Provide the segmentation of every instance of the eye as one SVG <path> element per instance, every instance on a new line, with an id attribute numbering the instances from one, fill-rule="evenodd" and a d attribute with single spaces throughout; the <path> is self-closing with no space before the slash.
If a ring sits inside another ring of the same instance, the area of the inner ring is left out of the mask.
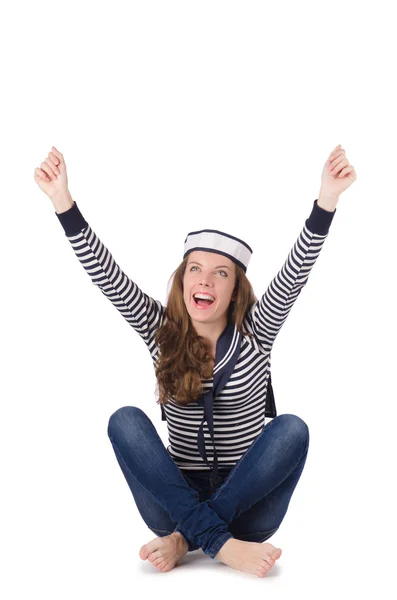
<path id="1" fill-rule="evenodd" d="M 216 272 L 221 272 L 225 274 L 226 278 L 228 276 L 226 272 L 223 270 L 219 270 Z M 197 266 L 193 265 L 190 269 L 190 271 L 195 268 L 199 268 Z"/>

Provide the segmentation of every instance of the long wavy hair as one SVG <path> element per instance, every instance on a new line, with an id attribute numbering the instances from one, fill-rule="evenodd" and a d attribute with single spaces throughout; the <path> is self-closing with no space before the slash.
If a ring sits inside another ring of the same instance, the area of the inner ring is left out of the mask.
<path id="1" fill-rule="evenodd" d="M 179 405 L 186 405 L 199 399 L 203 392 L 202 379 L 208 379 L 212 377 L 213 372 L 209 347 L 202 336 L 198 335 L 193 326 L 185 304 L 183 293 L 183 280 L 187 264 L 188 257 L 186 257 L 170 277 L 174 277 L 166 308 L 166 313 L 163 323 L 158 329 L 155 335 L 155 342 L 159 349 L 159 357 L 155 364 L 155 370 L 157 382 L 156 389 L 158 396 L 157 404 L 167 404 L 171 397 Z M 233 293 L 235 300 L 230 302 L 227 313 L 228 323 L 235 323 L 239 332 L 252 338 L 252 334 L 242 329 L 242 324 L 245 314 L 257 300 L 251 284 L 247 278 L 244 271 L 239 265 L 235 264 L 236 270 L 236 280 Z"/>

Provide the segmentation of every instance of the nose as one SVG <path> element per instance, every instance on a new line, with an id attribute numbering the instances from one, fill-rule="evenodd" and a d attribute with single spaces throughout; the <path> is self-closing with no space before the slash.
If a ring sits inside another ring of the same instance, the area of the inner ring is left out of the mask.
<path id="1" fill-rule="evenodd" d="M 213 286 L 211 282 L 210 282 L 205 278 L 203 278 L 200 283 L 201 286 L 203 287 L 207 287 L 212 288 Z"/>

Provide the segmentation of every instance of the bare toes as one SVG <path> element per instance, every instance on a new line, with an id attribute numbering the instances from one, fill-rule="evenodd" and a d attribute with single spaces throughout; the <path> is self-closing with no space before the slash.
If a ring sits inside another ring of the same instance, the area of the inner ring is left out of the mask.
<path id="1" fill-rule="evenodd" d="M 267 575 L 266 574 L 269 570 L 270 569 L 270 565 L 266 564 L 268 565 L 261 565 L 260 570 L 260 571 L 263 575 Z"/>
<path id="2" fill-rule="evenodd" d="M 257 576 L 262 578 L 263 576 L 264 578 L 265 572 L 264 574 L 262 570 L 258 569 L 256 572 L 256 574 Z"/>
<path id="3" fill-rule="evenodd" d="M 154 551 L 156 552 L 152 552 L 148 557 L 148 560 L 154 564 L 156 560 L 160 558 L 158 551 Z"/>

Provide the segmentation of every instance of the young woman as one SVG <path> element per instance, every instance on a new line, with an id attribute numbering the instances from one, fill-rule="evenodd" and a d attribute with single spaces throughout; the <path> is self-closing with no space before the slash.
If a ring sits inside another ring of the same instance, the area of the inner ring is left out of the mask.
<path id="1" fill-rule="evenodd" d="M 190 232 L 185 239 L 183 260 L 175 271 L 166 307 L 146 294 L 123 272 L 84 218 L 69 192 L 66 165 L 62 154 L 53 146 L 44 162 L 34 172 L 35 181 L 52 201 L 56 214 L 77 257 L 93 281 L 146 343 L 154 364 L 163 419 L 167 421 L 170 444 L 166 449 L 151 420 L 139 406 L 124 406 L 109 418 L 108 434 L 117 460 L 129 486 L 141 516 L 157 537 L 140 549 L 140 558 L 148 560 L 162 572 L 169 571 L 186 552 L 201 548 L 212 559 L 216 558 L 235 569 L 263 577 L 281 555 L 281 549 L 264 542 L 278 530 L 304 467 L 309 445 L 308 427 L 300 417 L 288 413 L 277 416 L 270 376 L 271 351 L 276 337 L 307 280 L 328 234 L 340 194 L 357 178 L 340 145 L 333 150 L 324 166 L 319 196 L 283 266 L 258 302 L 246 273 L 252 250 L 248 244 L 235 236 L 213 229 Z M 273 419 L 265 425 L 266 415 Z"/>

